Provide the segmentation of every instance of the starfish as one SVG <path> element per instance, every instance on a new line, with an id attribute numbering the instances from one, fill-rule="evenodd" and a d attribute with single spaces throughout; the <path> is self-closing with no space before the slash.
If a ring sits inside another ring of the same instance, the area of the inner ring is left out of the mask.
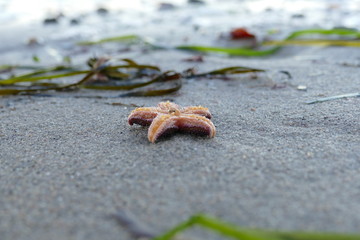
<path id="1" fill-rule="evenodd" d="M 153 143 L 160 137 L 177 131 L 193 133 L 200 135 L 206 135 L 211 138 L 215 136 L 216 130 L 214 124 L 208 119 L 211 119 L 211 114 L 207 108 L 201 106 L 181 107 L 174 103 L 168 101 L 166 102 L 160 102 L 157 107 L 140 107 L 132 111 L 128 118 L 129 125 L 138 124 L 144 126 L 150 126 L 148 132 L 148 140 Z"/>

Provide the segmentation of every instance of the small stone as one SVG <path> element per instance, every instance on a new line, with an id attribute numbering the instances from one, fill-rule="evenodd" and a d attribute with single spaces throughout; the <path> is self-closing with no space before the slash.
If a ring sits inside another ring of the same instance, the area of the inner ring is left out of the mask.
<path id="1" fill-rule="evenodd" d="M 307 86 L 303 85 L 298 85 L 297 88 L 297 90 L 302 91 L 307 91 Z"/>
<path id="2" fill-rule="evenodd" d="M 306 17 L 302 14 L 294 14 L 290 17 L 295 18 L 303 18 Z"/>
<path id="3" fill-rule="evenodd" d="M 205 4 L 205 1 L 201 0 L 188 0 L 188 3 L 191 4 Z"/>
<path id="4" fill-rule="evenodd" d="M 40 43 L 39 39 L 35 37 L 32 37 L 28 39 L 27 44 L 29 46 L 36 46 L 40 45 Z"/>
<path id="5" fill-rule="evenodd" d="M 52 24 L 50 25 L 54 24 L 58 24 L 58 18 L 47 18 L 45 19 L 44 19 L 43 23 L 47 25 Z"/>
<path id="6" fill-rule="evenodd" d="M 80 20 L 76 18 L 74 18 L 70 20 L 70 24 L 73 25 L 78 25 L 80 22 Z"/>
<path id="7" fill-rule="evenodd" d="M 171 3 L 160 3 L 159 8 L 159 10 L 171 10 L 175 9 L 175 5 Z"/>
<path id="8" fill-rule="evenodd" d="M 97 9 L 96 12 L 101 15 L 105 15 L 108 14 L 109 11 L 105 8 L 103 7 L 101 7 Z"/>

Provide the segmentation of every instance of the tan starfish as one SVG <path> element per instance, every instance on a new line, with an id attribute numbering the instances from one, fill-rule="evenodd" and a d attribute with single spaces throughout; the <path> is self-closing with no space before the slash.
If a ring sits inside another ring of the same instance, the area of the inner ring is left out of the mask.
<path id="1" fill-rule="evenodd" d="M 211 115 L 207 108 L 199 106 L 185 107 L 183 108 L 174 103 L 168 101 L 166 102 L 160 102 L 157 107 L 140 107 L 132 111 L 128 118 L 129 125 L 138 124 L 144 126 L 150 126 L 148 132 L 148 140 L 153 143 L 160 137 L 177 131 L 193 133 L 201 135 L 206 135 L 211 138 L 215 136 L 216 130 L 214 124 L 210 121 Z"/>

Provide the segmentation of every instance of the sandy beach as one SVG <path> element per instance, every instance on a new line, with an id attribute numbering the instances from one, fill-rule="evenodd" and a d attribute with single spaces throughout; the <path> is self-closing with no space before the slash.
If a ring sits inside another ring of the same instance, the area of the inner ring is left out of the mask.
<path id="1" fill-rule="evenodd" d="M 263 58 L 231 58 L 213 55 L 205 56 L 203 63 L 184 62 L 183 59 L 195 54 L 174 50 L 149 51 L 145 55 L 137 51 L 122 52 L 123 57 L 131 57 L 144 64 L 157 64 L 163 69 L 180 71 L 195 66 L 200 72 L 230 66 L 244 66 L 265 69 L 266 73 L 240 75 L 228 80 L 202 78 L 183 81 L 183 86 L 177 93 L 156 97 L 117 97 L 119 92 L 100 92 L 93 90 L 49 93 L 52 96 L 5 96 L 0 98 L 0 239 L 34 240 L 57 239 L 132 239 L 126 230 L 118 225 L 110 216 L 120 209 L 126 209 L 156 232 L 161 233 L 196 213 L 206 213 L 241 226 L 271 229 L 343 232 L 357 232 L 360 226 L 360 178 L 358 172 L 360 168 L 360 98 L 349 98 L 308 105 L 306 101 L 323 97 L 355 92 L 359 92 L 359 48 L 339 47 L 298 47 L 285 47 L 274 56 Z M 167 99 L 183 106 L 204 106 L 210 108 L 217 131 L 215 138 L 210 139 L 189 134 L 175 134 L 154 144 L 147 141 L 147 127 L 129 126 L 126 119 L 134 107 L 119 104 L 135 104 L 141 106 L 153 106 Z M 27 62 L 31 53 L 15 49 L 3 52 L 2 63 Z M 185 236 L 201 239 L 219 239 L 218 235 L 210 235 L 202 231 L 189 231 Z M 279 71 L 287 71 L 292 74 L 290 79 Z M 81 98 L 81 96 L 99 96 L 103 98 Z M 296 88 L 300 85 L 307 86 L 305 91 Z M 80 54 L 75 60 L 86 57 Z"/>

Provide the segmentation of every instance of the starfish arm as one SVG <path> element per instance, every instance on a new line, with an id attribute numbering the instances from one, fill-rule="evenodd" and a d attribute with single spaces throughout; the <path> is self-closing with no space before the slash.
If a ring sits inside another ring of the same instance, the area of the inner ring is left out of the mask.
<path id="1" fill-rule="evenodd" d="M 137 124 L 144 126 L 149 126 L 152 122 L 154 118 L 158 115 L 156 108 L 152 107 L 146 107 L 144 108 L 137 108 L 131 112 L 131 113 L 128 118 L 128 122 L 130 125 Z"/>
<path id="2" fill-rule="evenodd" d="M 166 135 L 177 130 L 178 130 L 178 126 L 176 126 L 176 121 L 177 117 L 176 116 L 168 115 L 163 115 L 161 114 L 156 117 L 152 122 L 149 128 L 148 133 L 148 140 L 153 143 L 160 137 L 164 135 Z"/>
<path id="3" fill-rule="evenodd" d="M 210 137 L 210 138 L 214 137 L 216 133 L 216 129 L 213 123 L 207 118 L 203 116 L 195 115 L 183 115 L 179 117 L 178 116 L 176 123 L 180 131 L 192 133 L 202 135 L 206 135 Z"/>
<path id="4" fill-rule="evenodd" d="M 200 106 L 195 106 L 193 107 L 185 107 L 182 111 L 182 113 L 187 114 L 195 114 L 206 117 L 206 118 L 211 119 L 212 116 L 210 112 L 207 108 Z"/>

